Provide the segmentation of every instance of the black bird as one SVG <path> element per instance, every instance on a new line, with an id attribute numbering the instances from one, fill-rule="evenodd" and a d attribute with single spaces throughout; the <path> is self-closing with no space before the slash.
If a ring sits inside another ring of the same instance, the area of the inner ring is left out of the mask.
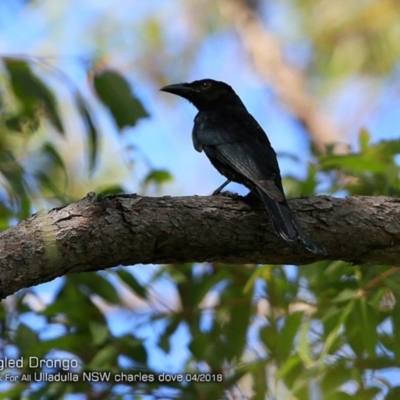
<path id="1" fill-rule="evenodd" d="M 304 232 L 293 215 L 286 200 L 281 180 L 280 171 L 276 155 L 266 134 L 254 118 L 247 110 L 240 98 L 228 84 L 210 79 L 196 80 L 191 83 L 182 83 L 165 86 L 159 90 L 181 96 L 190 101 L 199 111 L 194 120 L 192 135 L 194 147 L 199 152 L 204 151 L 215 168 L 228 179 L 225 183 L 218 188 L 213 194 L 219 193 L 226 185 L 232 181 L 243 184 L 262 200 L 272 219 L 275 228 L 280 237 L 289 243 L 298 242 L 314 254 L 326 254 L 325 250 L 317 246 Z"/>

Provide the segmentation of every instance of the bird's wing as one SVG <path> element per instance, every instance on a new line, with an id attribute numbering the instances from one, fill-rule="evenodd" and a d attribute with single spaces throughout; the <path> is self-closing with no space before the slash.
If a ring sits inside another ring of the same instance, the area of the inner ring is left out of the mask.
<path id="1" fill-rule="evenodd" d="M 255 119 L 244 109 L 236 109 L 230 110 L 206 113 L 200 113 L 196 119 L 193 135 L 193 141 L 196 148 L 203 148 L 212 152 L 212 156 L 222 163 L 229 166 L 249 180 L 278 202 L 284 201 L 284 197 L 279 168 L 276 155 L 265 133 Z"/>

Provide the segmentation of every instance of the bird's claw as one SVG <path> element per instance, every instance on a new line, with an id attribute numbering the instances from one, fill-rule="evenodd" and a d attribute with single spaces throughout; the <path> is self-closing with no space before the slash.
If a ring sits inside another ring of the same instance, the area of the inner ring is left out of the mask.
<path id="1" fill-rule="evenodd" d="M 213 196 L 218 195 L 221 193 L 222 189 L 226 187 L 231 181 L 231 180 L 227 179 L 229 180 L 227 180 L 212 193 Z"/>
<path id="2" fill-rule="evenodd" d="M 215 190 L 214 190 L 212 194 L 212 196 L 215 196 L 223 194 L 221 190 L 219 188 Z"/>
<path id="3" fill-rule="evenodd" d="M 233 199 L 237 199 L 239 196 L 239 194 L 238 193 L 234 193 L 229 191 L 223 191 L 225 192 L 220 192 L 216 194 L 217 195 L 219 195 L 231 198 Z M 213 192 L 213 195 L 215 195 L 215 194 Z"/>

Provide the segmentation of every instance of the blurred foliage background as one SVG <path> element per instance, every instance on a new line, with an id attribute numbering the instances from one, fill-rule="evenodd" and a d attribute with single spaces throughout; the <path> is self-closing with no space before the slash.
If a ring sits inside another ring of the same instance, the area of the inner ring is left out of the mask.
<path id="1" fill-rule="evenodd" d="M 162 84 L 208 77 L 230 82 L 266 130 L 280 157 L 285 186 L 290 197 L 320 193 L 336 195 L 399 195 L 399 108 L 400 3 L 394 0 L 368 1 L 287 0 L 281 1 L 126 1 L 122 2 L 21 0 L 0 3 L 0 227 L 4 230 L 42 208 L 49 208 L 77 200 L 90 191 L 105 193 L 134 192 L 153 195 L 209 194 L 222 180 L 203 157 L 194 153 L 189 139 L 194 110 L 157 92 Z M 126 399 L 130 398 L 163 399 L 379 399 L 394 400 L 400 397 L 400 272 L 397 265 L 351 265 L 338 261 L 326 261 L 304 266 L 194 264 L 117 268 L 102 272 L 73 275 L 15 293 L 0 304 L 0 359 L 24 359 L 22 367 L 1 370 L 0 399 Z M 345 150 L 338 151 L 333 143 L 318 152 L 296 109 L 285 103 L 282 86 L 264 74 L 261 65 L 270 63 L 271 70 L 279 58 L 300 77 L 304 86 L 293 86 L 293 94 L 302 89 L 317 107 L 304 113 L 326 113 Z M 6 381 L 5 376 L 44 372 L 68 374 L 61 368 L 29 366 L 29 355 L 46 360 L 64 359 L 78 360 L 79 366 L 69 371 L 78 374 L 98 372 L 154 374 L 155 381 L 117 382 L 114 378 L 101 382 Z M 241 25 L 245 11 L 277 45 L 279 52 L 264 47 L 265 59 L 250 56 L 246 33 L 253 25 Z M 161 373 L 190 374 L 183 382 L 164 382 Z"/>

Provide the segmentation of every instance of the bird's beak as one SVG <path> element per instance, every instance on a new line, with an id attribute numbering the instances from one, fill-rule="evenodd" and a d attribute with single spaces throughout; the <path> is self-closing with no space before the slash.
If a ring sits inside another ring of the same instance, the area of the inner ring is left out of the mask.
<path id="1" fill-rule="evenodd" d="M 165 86 L 160 89 L 160 91 L 162 91 L 177 95 L 182 97 L 185 98 L 191 97 L 191 96 L 195 91 L 189 84 L 185 83 L 180 83 L 176 84 L 173 84 Z"/>

